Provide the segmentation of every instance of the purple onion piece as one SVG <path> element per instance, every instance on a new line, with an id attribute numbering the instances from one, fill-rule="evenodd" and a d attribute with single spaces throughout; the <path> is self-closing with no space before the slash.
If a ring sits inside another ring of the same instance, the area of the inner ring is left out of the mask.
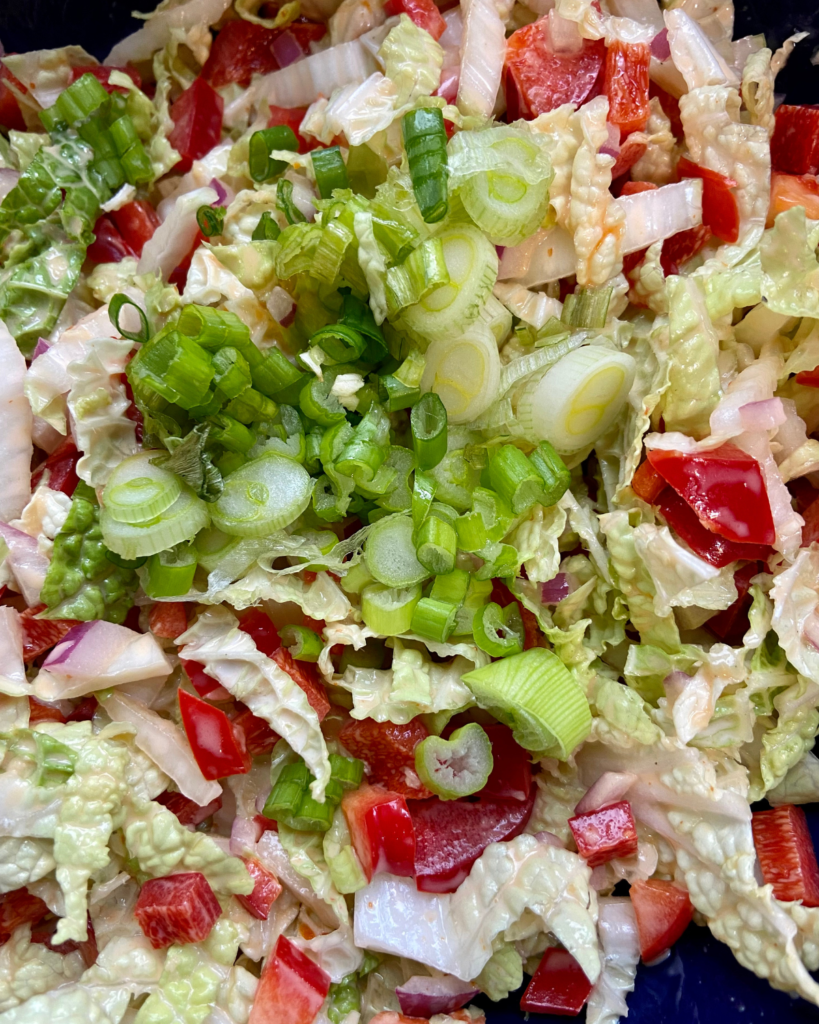
<path id="1" fill-rule="evenodd" d="M 32 354 L 32 362 L 39 356 L 45 353 L 51 347 L 49 342 L 45 338 L 39 337 Z"/>
<path id="2" fill-rule="evenodd" d="M 566 573 L 561 572 L 550 580 L 541 584 L 541 601 L 545 604 L 557 604 L 571 593 L 570 581 Z"/>
<path id="3" fill-rule="evenodd" d="M 215 190 L 217 194 L 217 198 L 215 202 L 211 204 L 214 208 L 225 204 L 228 194 L 224 186 L 219 179 L 214 177 L 209 183 L 209 186 Z"/>
<path id="4" fill-rule="evenodd" d="M 287 30 L 285 30 L 276 37 L 271 46 L 272 51 L 278 63 L 280 68 L 286 67 L 301 59 L 306 55 L 304 50 L 295 35 Z"/>
<path id="5" fill-rule="evenodd" d="M 64 663 L 74 652 L 80 643 L 88 638 L 88 634 L 93 632 L 100 620 L 93 620 L 80 623 L 72 628 L 65 636 L 61 642 L 54 647 L 43 663 L 43 667 L 47 668 Z"/>
<path id="6" fill-rule="evenodd" d="M 395 990 L 403 1015 L 428 1018 L 440 1013 L 448 1014 L 464 1006 L 480 992 L 475 987 L 452 976 L 447 976 L 435 978 L 423 976 L 414 976 Z"/>
<path id="7" fill-rule="evenodd" d="M 671 54 L 667 28 L 663 28 L 653 39 L 650 45 L 651 56 L 659 61 L 663 62 L 669 59 Z"/>
<path id="8" fill-rule="evenodd" d="M 577 804 L 575 810 L 575 815 L 588 813 L 617 802 L 623 799 L 632 785 L 637 779 L 636 774 L 625 772 L 604 772 L 590 788 Z"/>

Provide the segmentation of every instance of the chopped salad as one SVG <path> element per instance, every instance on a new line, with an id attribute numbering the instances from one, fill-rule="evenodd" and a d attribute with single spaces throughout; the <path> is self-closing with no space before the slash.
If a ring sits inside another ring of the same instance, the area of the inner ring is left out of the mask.
<path id="1" fill-rule="evenodd" d="M 639 964 L 662 960 L 687 927 L 706 927 L 770 985 L 819 1004 L 819 868 L 802 807 L 819 794 L 819 418 L 819 108 L 776 103 L 775 80 L 802 32 L 773 53 L 761 36 L 733 39 L 733 4 L 623 0 L 310 0 L 166 0 L 101 63 L 78 46 L 3 56 L 0 66 L 0 943 L 0 1024 L 59 1020 L 117 1024 L 483 1024 L 493 1004 L 518 990 L 522 1012 L 584 1014 L 590 1024 L 625 1018 Z"/>

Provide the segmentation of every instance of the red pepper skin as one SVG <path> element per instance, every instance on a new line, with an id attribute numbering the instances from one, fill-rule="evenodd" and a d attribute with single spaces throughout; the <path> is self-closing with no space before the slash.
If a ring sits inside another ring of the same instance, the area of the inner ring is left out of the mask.
<path id="1" fill-rule="evenodd" d="M 486 785 L 477 795 L 483 798 L 514 800 L 520 802 L 527 801 L 531 793 L 532 777 L 532 766 L 529 753 L 514 740 L 511 729 L 504 725 L 497 724 L 483 727 L 491 742 L 493 755 L 493 767 Z"/>
<path id="2" fill-rule="evenodd" d="M 141 256 L 144 245 L 153 235 L 160 224 L 160 219 L 154 208 L 147 200 L 135 200 L 112 212 L 110 216 L 125 242 L 133 251 L 137 257 Z"/>
<path id="3" fill-rule="evenodd" d="M 634 818 L 628 801 L 624 800 L 599 809 L 570 818 L 568 822 L 579 853 L 591 867 L 596 867 L 614 858 L 630 856 L 637 852 L 638 840 Z"/>
<path id="4" fill-rule="evenodd" d="M 46 917 L 39 923 L 32 927 L 31 938 L 32 943 L 40 943 L 55 952 L 65 955 L 72 952 L 79 952 L 86 969 L 94 965 L 98 957 L 98 948 L 94 929 L 90 914 L 87 915 L 87 938 L 83 941 L 69 940 L 58 945 L 53 943 L 53 938 L 59 923 L 59 918 L 48 913 Z"/>
<path id="5" fill-rule="evenodd" d="M 310 705 L 316 713 L 321 722 L 330 711 L 330 704 L 324 685 L 319 679 L 317 669 L 311 664 L 294 660 L 292 656 L 286 648 L 280 647 L 272 656 L 272 660 L 293 679 L 296 684 L 305 692 Z"/>
<path id="6" fill-rule="evenodd" d="M 596 93 L 605 59 L 605 46 L 602 40 L 583 40 L 581 49 L 575 54 L 563 54 L 554 52 L 542 18 L 517 30 L 508 38 L 504 66 L 504 88 L 507 100 L 507 115 L 509 121 L 522 117 L 530 119 L 569 102 L 579 107 Z"/>
<path id="7" fill-rule="evenodd" d="M 330 976 L 302 952 L 288 939 L 282 935 L 265 961 L 247 1024 L 312 1024 L 328 993 L 330 984 Z"/>
<path id="8" fill-rule="evenodd" d="M 223 99 L 200 74 L 180 96 L 169 109 L 174 126 L 169 136 L 169 142 L 179 153 L 181 158 L 174 168 L 175 173 L 184 173 L 189 170 L 193 162 L 206 154 L 220 141 L 224 103 Z"/>
<path id="9" fill-rule="evenodd" d="M 752 815 L 752 827 L 755 846 L 764 882 L 773 886 L 773 894 L 777 899 L 785 901 L 801 900 L 805 907 L 819 907 L 819 867 L 803 808 L 790 805 L 782 805 L 771 810 L 756 812 Z"/>
<path id="10" fill-rule="evenodd" d="M 174 813 L 182 825 L 195 827 L 205 821 L 223 806 L 221 796 L 203 806 L 196 803 L 178 792 L 166 791 L 156 797 L 156 801 Z"/>
<path id="11" fill-rule="evenodd" d="M 35 924 L 48 914 L 48 907 L 42 899 L 28 892 L 27 888 L 20 888 L 4 894 L 0 897 L 0 944 L 7 942 L 15 930 L 23 924 Z"/>
<path id="12" fill-rule="evenodd" d="M 188 872 L 149 880 L 144 883 L 135 906 L 134 913 L 140 927 L 156 950 L 172 945 L 199 942 L 206 938 L 222 911 L 217 899 L 204 875 L 198 872 Z"/>
<path id="13" fill-rule="evenodd" d="M 706 528 L 736 543 L 771 545 L 775 539 L 775 531 L 765 483 L 759 463 L 734 445 L 726 444 L 712 451 L 692 454 L 656 449 L 649 451 L 648 457 L 653 467 L 693 509 Z"/>
<path id="14" fill-rule="evenodd" d="M 703 525 L 692 508 L 670 487 L 666 487 L 656 504 L 668 524 L 695 553 L 715 567 L 720 568 L 740 559 L 765 561 L 772 554 L 772 550 L 768 545 L 750 544 L 737 544 L 709 531 Z"/>
<path id="15" fill-rule="evenodd" d="M 47 486 L 53 490 L 58 490 L 71 497 L 75 491 L 78 481 L 76 466 L 81 454 L 77 449 L 73 441 L 67 439 L 55 449 L 32 475 L 32 488 L 36 487 L 44 479 Z"/>
<path id="16" fill-rule="evenodd" d="M 99 706 L 96 698 L 92 695 L 82 699 L 75 709 L 66 719 L 67 722 L 91 721 L 93 718 Z"/>
<path id="17" fill-rule="evenodd" d="M 430 734 L 419 717 L 404 725 L 376 722 L 371 719 L 356 720 L 352 719 L 346 723 L 339 733 L 339 740 L 351 755 L 365 761 L 369 768 L 369 779 L 408 799 L 425 799 L 433 795 L 421 782 L 415 771 L 415 747 Z"/>
<path id="18" fill-rule="evenodd" d="M 151 609 L 149 619 L 149 629 L 156 637 L 176 640 L 187 628 L 187 615 L 185 602 L 156 602 Z"/>
<path id="19" fill-rule="evenodd" d="M 299 144 L 299 153 L 304 154 L 322 145 L 319 141 L 311 137 L 302 136 L 299 130 L 307 110 L 307 107 L 286 108 L 275 106 L 270 106 L 270 115 L 267 126 L 272 127 L 281 125 L 290 127 L 296 136 Z"/>
<path id="20" fill-rule="evenodd" d="M 606 52 L 604 89 L 609 101 L 608 121 L 620 129 L 623 136 L 635 131 L 641 131 L 645 128 L 649 114 L 649 69 L 651 54 L 648 43 L 627 43 L 615 40 Z"/>
<path id="21" fill-rule="evenodd" d="M 28 723 L 32 726 L 40 722 L 56 722 L 64 725 L 67 719 L 59 708 L 40 701 L 33 697 L 28 697 L 30 719 Z"/>
<path id="22" fill-rule="evenodd" d="M 654 504 L 667 485 L 665 479 L 654 469 L 649 460 L 644 460 L 635 472 L 631 482 L 632 489 L 638 497 L 649 504 Z"/>
<path id="23" fill-rule="evenodd" d="M 688 893 L 677 885 L 663 880 L 636 881 L 631 885 L 630 894 L 636 917 L 642 960 L 647 963 L 654 961 L 678 940 L 692 919 L 693 909 Z"/>
<path id="24" fill-rule="evenodd" d="M 88 259 L 96 263 L 120 262 L 127 257 L 132 257 L 137 255 L 124 239 L 109 216 L 105 214 L 97 219 L 93 229 L 95 238 L 87 250 Z"/>
<path id="25" fill-rule="evenodd" d="M 47 608 L 43 603 L 24 610 L 20 615 L 20 622 L 23 634 L 23 661 L 29 663 L 53 647 L 63 639 L 72 628 L 79 623 L 75 620 L 51 619 L 38 619 L 34 617 Z"/>
<path id="26" fill-rule="evenodd" d="M 247 87 L 254 73 L 266 74 L 278 69 L 279 65 L 273 52 L 272 45 L 279 33 L 275 30 L 240 19 L 226 23 L 214 38 L 208 59 L 202 69 L 202 75 L 215 89 L 235 82 Z"/>
<path id="27" fill-rule="evenodd" d="M 395 875 L 413 877 L 415 869 L 416 839 L 412 820 L 404 797 L 381 787 L 365 785 L 355 791 L 344 794 L 341 805 L 350 830 L 354 847 L 369 881 L 379 871 L 386 871 Z"/>
<path id="28" fill-rule="evenodd" d="M 1 61 L 0 64 L 0 125 L 7 130 L 13 129 L 26 132 L 27 128 L 17 98 L 6 83 L 10 80 L 14 82 L 16 87 L 23 92 L 28 91 Z"/>
<path id="29" fill-rule="evenodd" d="M 438 41 L 446 28 L 446 23 L 436 5 L 430 0 L 387 0 L 384 9 L 388 17 L 396 15 L 405 14 L 420 28 L 425 30 Z"/>
<path id="30" fill-rule="evenodd" d="M 142 85 L 142 80 L 138 71 L 130 65 L 118 66 L 99 65 L 92 66 L 75 67 L 71 69 L 71 80 L 70 84 L 76 81 L 85 74 L 91 73 L 109 93 L 116 92 L 127 96 L 128 90 L 121 86 L 111 85 L 109 80 L 112 70 L 128 75 L 139 89 Z"/>
<path id="31" fill-rule="evenodd" d="M 782 104 L 777 108 L 775 116 L 775 128 L 771 143 L 771 158 L 773 170 L 796 175 L 815 174 L 819 171 L 819 105 L 794 105 Z"/>
<path id="32" fill-rule="evenodd" d="M 178 692 L 180 710 L 184 729 L 195 758 L 204 777 L 210 780 L 220 779 L 231 775 L 248 773 L 251 766 L 251 758 L 244 744 L 244 734 L 236 728 L 223 711 L 181 689 Z"/>
<path id="33" fill-rule="evenodd" d="M 679 273 L 681 265 L 685 263 L 702 250 L 712 235 L 712 229 L 706 224 L 702 224 L 695 227 L 677 233 L 668 238 L 663 242 L 660 260 L 662 269 L 665 276 L 675 275 Z"/>
<path id="34" fill-rule="evenodd" d="M 271 753 L 275 745 L 280 738 L 272 729 L 265 720 L 255 715 L 247 708 L 240 704 L 241 711 L 233 720 L 233 726 L 244 734 L 247 750 L 253 756 L 263 756 Z"/>
<path id="35" fill-rule="evenodd" d="M 683 156 L 678 163 L 678 173 L 681 178 L 700 178 L 703 182 L 703 221 L 720 240 L 730 243 L 735 243 L 739 237 L 740 218 L 736 197 L 732 190 L 737 187 L 737 182 L 727 176 L 697 164 Z"/>
<path id="36" fill-rule="evenodd" d="M 259 608 L 253 608 L 242 614 L 239 625 L 239 629 L 249 635 L 254 641 L 258 650 L 270 659 L 282 645 L 277 629 L 267 614 Z"/>
<path id="37" fill-rule="evenodd" d="M 528 822 L 534 804 L 535 786 L 525 802 L 488 798 L 442 801 L 436 798 L 423 801 L 411 801 L 409 805 L 416 837 L 415 874 L 417 887 L 420 891 L 441 893 L 454 892 L 468 875 L 475 861 L 491 843 L 509 840 L 520 834 Z"/>
<path id="38" fill-rule="evenodd" d="M 819 368 L 814 368 L 813 370 L 801 371 L 795 375 L 795 379 L 796 383 L 802 386 L 813 388 L 819 388 Z"/>
<path id="39" fill-rule="evenodd" d="M 744 635 L 749 627 L 748 611 L 752 603 L 752 597 L 748 594 L 752 578 L 760 571 L 757 562 L 751 562 L 735 571 L 734 580 L 738 595 L 736 600 L 726 609 L 718 613 L 707 621 L 707 627 L 724 642 L 732 646 L 740 646 Z"/>
<path id="40" fill-rule="evenodd" d="M 180 263 L 171 273 L 168 279 L 168 283 L 175 285 L 181 294 L 186 286 L 187 277 L 193 257 L 196 251 L 205 238 L 201 231 L 197 231 L 196 235 L 187 254 Z"/>
<path id="41" fill-rule="evenodd" d="M 195 661 L 185 660 L 180 659 L 180 663 L 200 697 L 204 698 L 210 701 L 217 702 L 230 699 L 230 695 L 215 678 L 207 674 L 203 665 Z"/>
<path id="42" fill-rule="evenodd" d="M 577 961 L 567 950 L 553 947 L 547 949 L 520 1002 L 521 1011 L 537 1013 L 545 1013 L 564 1016 L 578 1016 L 591 993 L 592 985 Z"/>
<path id="43" fill-rule="evenodd" d="M 620 151 L 612 170 L 612 177 L 613 181 L 623 176 L 644 156 L 647 149 L 647 143 L 639 140 L 632 135 L 628 135 L 622 140 Z M 624 193 L 621 188 L 621 195 L 630 193 Z"/>
<path id="44" fill-rule="evenodd" d="M 254 882 L 254 888 L 251 894 L 236 896 L 240 903 L 255 917 L 260 920 L 267 920 L 271 907 L 282 891 L 282 887 L 277 878 L 254 858 L 242 858 L 246 867 Z"/>

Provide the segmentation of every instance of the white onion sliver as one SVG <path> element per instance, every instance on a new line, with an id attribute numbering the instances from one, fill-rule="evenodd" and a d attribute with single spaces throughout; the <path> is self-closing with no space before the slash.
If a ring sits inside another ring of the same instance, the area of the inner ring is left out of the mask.
<path id="1" fill-rule="evenodd" d="M 18 517 L 31 497 L 32 426 L 33 422 L 32 410 L 24 393 L 26 362 L 15 341 L 4 323 L 0 319 L 0 363 L 2 370 L 0 377 L 0 459 L 3 469 L 3 484 L 0 490 L 0 520 L 7 521 Z"/>
<path id="2" fill-rule="evenodd" d="M 633 783 L 637 780 L 637 776 L 628 772 L 604 772 L 600 777 L 590 788 L 575 807 L 575 814 L 584 814 L 620 801 L 625 797 Z"/>
<path id="3" fill-rule="evenodd" d="M 492 115 L 500 85 L 506 47 L 504 26 L 493 0 L 464 0 L 462 7 L 465 12 L 461 57 L 460 75 L 457 98 L 458 107 L 463 113 L 487 118 Z"/>
<path id="4" fill-rule="evenodd" d="M 680 232 L 702 224 L 702 182 L 697 179 L 688 179 L 677 183 L 662 186 L 657 189 L 621 197 L 616 201 L 625 212 L 625 232 L 621 250 L 624 255 L 637 251 Z"/>

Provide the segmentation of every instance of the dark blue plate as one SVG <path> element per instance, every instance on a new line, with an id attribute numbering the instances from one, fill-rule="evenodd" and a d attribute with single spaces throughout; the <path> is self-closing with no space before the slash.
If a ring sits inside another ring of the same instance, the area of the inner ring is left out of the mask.
<path id="1" fill-rule="evenodd" d="M 635 992 L 628 998 L 630 1024 L 819 1024 L 819 1009 L 775 990 L 740 966 L 726 946 L 715 940 L 707 929 L 691 926 L 666 961 L 659 965 L 639 968 Z M 8 53 L 77 43 L 102 60 L 118 40 L 140 26 L 129 14 L 135 8 L 153 9 L 153 0 L 35 0 L 0 0 L 0 39 Z M 765 32 L 769 45 L 777 46 L 792 32 L 805 29 L 812 35 L 797 46 L 784 72 L 777 78 L 777 91 L 784 93 L 790 102 L 819 103 L 819 69 L 809 62 L 819 42 L 819 0 L 736 0 L 737 19 L 734 37 Z M 486 1009 L 489 1024 L 520 1024 L 525 1018 L 518 1006 L 520 994 L 498 1004 L 483 999 L 476 1001 Z M 819 808 L 808 811 L 815 842 L 819 850 Z M 567 1020 L 561 1017 L 535 1015 L 531 1020 Z"/>

